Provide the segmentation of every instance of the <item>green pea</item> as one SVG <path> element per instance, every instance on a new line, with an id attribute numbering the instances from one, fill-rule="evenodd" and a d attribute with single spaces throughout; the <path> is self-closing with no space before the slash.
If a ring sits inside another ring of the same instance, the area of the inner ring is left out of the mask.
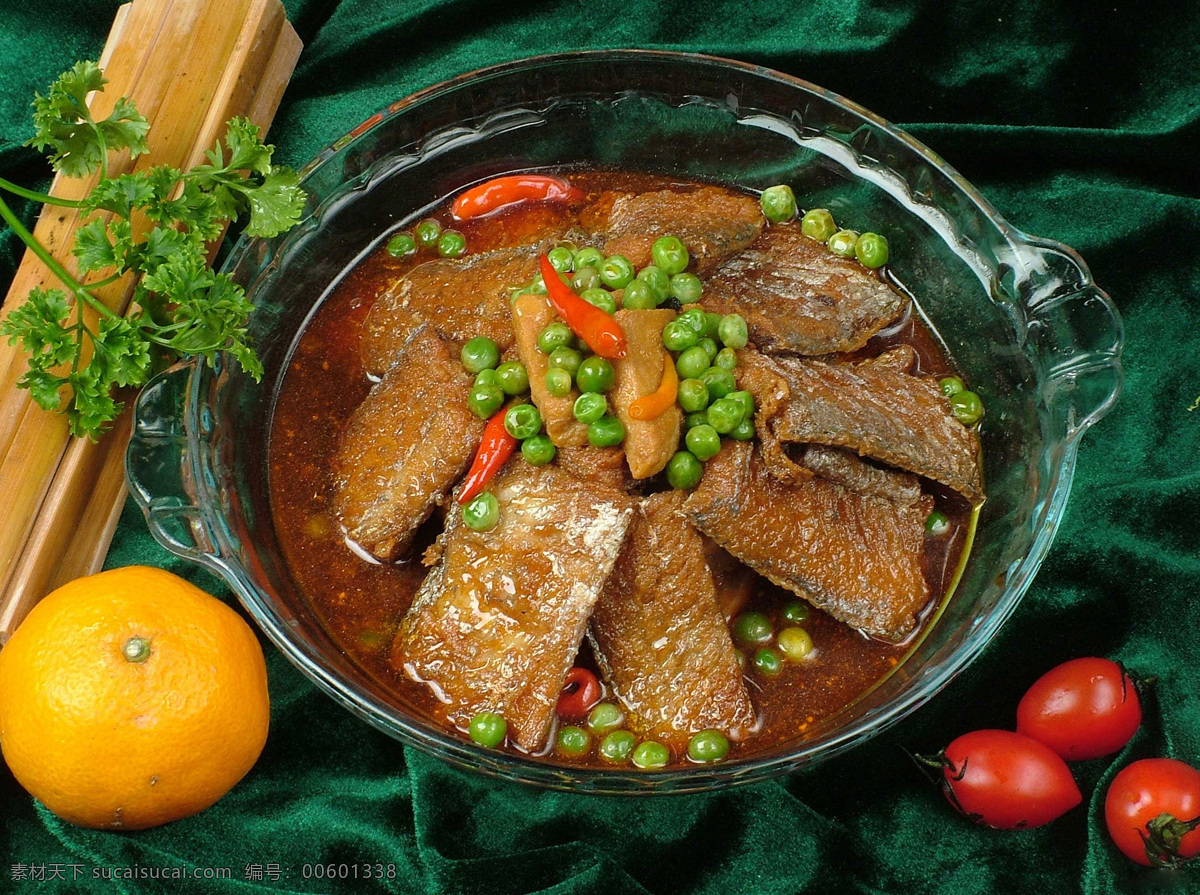
<path id="1" fill-rule="evenodd" d="M 725 346 L 735 349 L 744 348 L 748 342 L 748 328 L 745 320 L 740 314 L 731 314 L 723 317 L 719 325 L 718 335 L 721 341 Z"/>
<path id="2" fill-rule="evenodd" d="M 687 752 L 690 759 L 699 763 L 717 762 L 724 759 L 730 751 L 730 744 L 728 738 L 719 730 L 704 730 L 694 735 L 689 742 Z"/>
<path id="3" fill-rule="evenodd" d="M 975 392 L 964 390 L 951 396 L 950 401 L 952 413 L 959 421 L 968 426 L 973 425 L 979 421 L 984 414 L 984 407 L 980 398 Z"/>
<path id="4" fill-rule="evenodd" d="M 730 432 L 728 434 L 731 438 L 741 441 L 748 441 L 753 439 L 756 433 L 754 421 L 752 417 L 747 417 Z"/>
<path id="5" fill-rule="evenodd" d="M 773 223 L 779 223 L 791 220 L 795 216 L 797 209 L 796 199 L 793 191 L 790 186 L 783 184 L 767 188 L 761 194 L 760 203 L 764 216 Z"/>
<path id="6" fill-rule="evenodd" d="M 393 257 L 401 258 L 410 256 L 416 253 L 417 249 L 417 245 L 415 240 L 411 234 L 407 232 L 400 232 L 391 237 L 386 244 L 386 251 Z"/>
<path id="7" fill-rule="evenodd" d="M 698 344 L 701 336 L 694 329 L 678 319 L 674 319 L 665 325 L 662 332 L 662 342 L 669 351 L 683 351 Z"/>
<path id="8" fill-rule="evenodd" d="M 777 644 L 780 651 L 789 661 L 801 661 L 810 655 L 814 647 L 813 641 L 809 633 L 801 627 L 788 627 L 779 632 L 777 639 Z"/>
<path id="9" fill-rule="evenodd" d="M 587 724 L 590 730 L 598 735 L 607 733 L 620 727 L 624 720 L 624 714 L 615 704 L 602 702 L 596 705 L 589 714 Z"/>
<path id="10" fill-rule="evenodd" d="M 939 385 L 942 392 L 946 397 L 951 397 L 965 390 L 965 385 L 960 377 L 954 376 L 939 379 Z"/>
<path id="11" fill-rule="evenodd" d="M 714 366 L 705 371 L 700 378 L 707 388 L 711 400 L 723 398 L 737 389 L 733 374 L 730 371 L 718 366 Z"/>
<path id="12" fill-rule="evenodd" d="M 801 221 L 801 230 L 803 235 L 824 243 L 828 241 L 838 229 L 831 213 L 826 208 L 815 208 L 805 213 Z"/>
<path id="13" fill-rule="evenodd" d="M 684 423 L 685 432 L 697 427 L 698 426 L 708 426 L 708 420 L 707 413 L 702 411 L 687 413 Z"/>
<path id="14" fill-rule="evenodd" d="M 574 381 L 571 375 L 567 370 L 559 368 L 550 368 L 545 375 L 545 386 L 550 395 L 557 397 L 563 397 L 569 395 L 573 389 Z"/>
<path id="15" fill-rule="evenodd" d="M 434 248 L 437 244 L 439 238 L 442 232 L 442 226 L 436 219 L 426 219 L 417 224 L 414 230 L 416 241 L 422 246 L 428 248 Z"/>
<path id="16" fill-rule="evenodd" d="M 678 375 L 685 379 L 697 379 L 710 365 L 710 359 L 704 347 L 699 345 L 682 351 L 675 364 Z"/>
<path id="17" fill-rule="evenodd" d="M 589 424 L 601 419 L 608 411 L 608 402 L 603 395 L 589 392 L 580 395 L 575 401 L 573 411 L 575 418 L 581 422 Z"/>
<path id="18" fill-rule="evenodd" d="M 677 451 L 667 465 L 667 478 L 670 485 L 674 488 L 680 490 L 688 490 L 695 487 L 699 482 L 703 474 L 703 468 L 696 456 L 689 451 Z"/>
<path id="19" fill-rule="evenodd" d="M 439 236 L 437 244 L 437 253 L 443 257 L 456 258 L 465 254 L 467 247 L 466 237 L 459 231 L 447 229 Z"/>
<path id="20" fill-rule="evenodd" d="M 708 337 L 703 337 L 697 345 L 704 350 L 708 358 L 710 366 L 720 350 L 715 340 Z"/>
<path id="21" fill-rule="evenodd" d="M 585 247 L 577 252 L 574 257 L 574 269 L 577 270 L 584 267 L 588 267 L 599 268 L 603 263 L 605 259 L 604 254 L 594 247 Z"/>
<path id="22" fill-rule="evenodd" d="M 677 299 L 681 304 L 690 304 L 699 301 L 702 296 L 703 288 L 701 280 L 692 273 L 685 272 L 676 274 L 670 278 L 670 295 Z"/>
<path id="23" fill-rule="evenodd" d="M 744 646 L 761 646 L 770 642 L 773 637 L 773 630 L 770 620 L 764 613 L 754 610 L 743 612 L 734 618 L 732 628 L 732 634 L 735 641 Z"/>
<path id="24" fill-rule="evenodd" d="M 807 621 L 810 616 L 811 611 L 808 605 L 802 602 L 793 600 L 786 605 L 782 613 L 784 620 L 792 623 L 799 624 Z"/>
<path id="25" fill-rule="evenodd" d="M 546 295 L 547 291 L 542 273 L 538 272 L 527 287 L 530 294 Z"/>
<path id="26" fill-rule="evenodd" d="M 647 282 L 640 280 L 635 280 L 626 286 L 623 293 L 622 304 L 623 308 L 631 310 L 642 309 L 651 309 L 656 308 L 660 300 Z"/>
<path id="27" fill-rule="evenodd" d="M 590 392 L 601 393 L 609 391 L 613 386 L 615 379 L 615 373 L 613 367 L 609 361 L 599 356 L 592 356 L 582 361 L 576 375 L 576 381 L 581 392 Z"/>
<path id="28" fill-rule="evenodd" d="M 745 419 L 745 411 L 741 403 L 727 398 L 718 398 L 709 406 L 707 411 L 710 425 L 720 434 L 729 434 Z"/>
<path id="29" fill-rule="evenodd" d="M 855 247 L 859 233 L 853 230 L 843 229 L 833 234 L 827 241 L 828 248 L 836 255 L 849 258 L 855 256 Z"/>
<path id="30" fill-rule="evenodd" d="M 651 740 L 647 740 L 640 743 L 633 751 L 632 760 L 635 766 L 642 769 L 657 769 L 665 766 L 670 761 L 670 752 L 665 745 Z"/>
<path id="31" fill-rule="evenodd" d="M 864 232 L 858 238 L 855 245 L 855 255 L 861 264 L 870 269 L 876 269 L 886 264 L 889 259 L 889 246 L 886 238 L 873 232 Z"/>
<path id="32" fill-rule="evenodd" d="M 713 360 L 713 364 L 723 369 L 730 371 L 734 370 L 737 365 L 737 355 L 735 350 L 731 348 L 722 348 Z"/>
<path id="33" fill-rule="evenodd" d="M 687 448 L 698 460 L 703 461 L 710 459 L 719 452 L 721 445 L 720 436 L 715 428 L 708 424 L 704 424 L 689 429 L 685 436 L 685 443 Z"/>
<path id="34" fill-rule="evenodd" d="M 713 312 L 706 312 L 705 317 L 706 324 L 705 329 L 702 335 L 706 338 L 719 339 L 719 325 L 724 316 Z"/>
<path id="35" fill-rule="evenodd" d="M 498 747 L 504 741 L 507 730 L 506 720 L 501 716 L 490 712 L 483 712 L 474 716 L 469 725 L 469 737 L 478 744 L 490 748 Z"/>
<path id="36" fill-rule="evenodd" d="M 520 440 L 531 437 L 539 433 L 542 427 L 542 419 L 540 413 L 533 404 L 516 404 L 507 410 L 504 421 L 505 427 L 509 434 Z"/>
<path id="37" fill-rule="evenodd" d="M 500 510 L 497 498 L 489 492 L 484 492 L 473 499 L 463 507 L 463 521 L 470 528 L 477 531 L 489 531 L 498 523 Z"/>
<path id="38" fill-rule="evenodd" d="M 544 466 L 553 460 L 556 454 L 556 448 L 547 434 L 538 434 L 523 440 L 521 447 L 521 451 L 524 458 L 531 466 Z"/>
<path id="39" fill-rule="evenodd" d="M 616 311 L 616 303 L 611 293 L 605 289 L 601 288 L 591 288 L 583 291 L 579 296 L 589 303 L 603 310 L 607 313 L 612 314 Z"/>
<path id="40" fill-rule="evenodd" d="M 683 272 L 687 267 L 689 260 L 689 254 L 683 243 L 677 238 L 673 236 L 663 236 L 654 242 L 651 253 L 654 265 L 670 276 Z"/>
<path id="41" fill-rule="evenodd" d="M 574 262 L 575 254 L 571 248 L 565 245 L 560 245 L 546 253 L 552 267 L 557 271 L 564 273 L 571 271 Z"/>
<path id="42" fill-rule="evenodd" d="M 570 283 L 573 290 L 578 293 L 588 289 L 600 287 L 601 283 L 598 269 L 590 265 L 577 268 L 571 278 Z"/>
<path id="43" fill-rule="evenodd" d="M 665 300 L 671 293 L 671 278 L 659 268 L 650 264 L 637 273 L 637 279 L 644 282 L 652 289 L 657 304 Z"/>
<path id="44" fill-rule="evenodd" d="M 500 386 L 499 378 L 495 369 L 489 368 L 480 371 L 476 376 L 473 384 L 477 386 L 480 385 L 491 385 Z"/>
<path id="45" fill-rule="evenodd" d="M 635 270 L 632 264 L 625 256 L 617 254 L 609 257 L 599 266 L 599 275 L 602 283 L 610 289 L 621 289 L 634 279 Z"/>
<path id="46" fill-rule="evenodd" d="M 756 651 L 754 655 L 753 663 L 756 669 L 762 674 L 769 677 L 777 675 L 782 669 L 782 661 L 778 653 L 769 648 L 763 648 Z"/>
<path id="47" fill-rule="evenodd" d="M 679 314 L 675 320 L 689 327 L 697 333 L 698 339 L 703 339 L 706 335 L 707 320 L 705 312 L 700 308 L 691 308 Z"/>
<path id="48" fill-rule="evenodd" d="M 925 531 L 927 536 L 935 538 L 940 538 L 945 536 L 949 531 L 951 526 L 949 518 L 946 514 L 938 510 L 933 510 L 927 517 L 925 524 Z"/>
<path id="49" fill-rule="evenodd" d="M 574 337 L 572 330 L 563 322 L 555 321 L 546 326 L 539 334 L 537 341 L 538 350 L 545 354 L 550 355 L 555 349 L 568 346 Z"/>
<path id="50" fill-rule="evenodd" d="M 498 384 L 492 383 L 482 383 L 474 386 L 468 396 L 468 407 L 472 413 L 482 419 L 489 419 L 501 408 L 505 399 L 504 392 Z"/>
<path id="51" fill-rule="evenodd" d="M 609 733 L 601 740 L 598 751 L 601 758 L 606 761 L 614 763 L 623 763 L 629 759 L 637 742 L 636 736 L 631 732 L 624 730 L 616 730 Z"/>
<path id="52" fill-rule="evenodd" d="M 736 401 L 741 404 L 744 410 L 744 418 L 748 418 L 753 416 L 756 408 L 754 398 L 748 391 L 740 390 L 729 393 L 725 399 Z"/>
<path id="53" fill-rule="evenodd" d="M 611 415 L 606 415 L 588 425 L 587 436 L 590 444 L 595 447 L 605 447 L 619 445 L 625 437 L 625 428 L 619 419 Z"/>
<path id="54" fill-rule="evenodd" d="M 559 753 L 571 757 L 580 757 L 587 754 L 591 745 L 591 737 L 585 730 L 577 726 L 565 726 L 558 731 L 556 748 Z"/>
<path id="55" fill-rule="evenodd" d="M 677 389 L 677 402 L 684 411 L 691 413 L 703 411 L 707 408 L 709 401 L 709 392 L 703 381 L 699 379 L 686 379 L 681 381 Z"/>
<path id="56" fill-rule="evenodd" d="M 500 353 L 497 343 L 492 339 L 480 336 L 469 340 L 463 347 L 460 353 L 460 358 L 464 367 L 468 372 L 476 374 L 485 369 L 494 368 L 499 361 Z"/>
<path id="57" fill-rule="evenodd" d="M 510 361 L 501 364 L 496 369 L 498 382 L 502 390 L 509 396 L 516 396 L 529 390 L 529 380 L 526 368 L 520 362 Z"/>
<path id="58" fill-rule="evenodd" d="M 583 359 L 579 351 L 569 347 L 560 347 L 553 350 L 549 357 L 550 368 L 557 368 L 565 370 L 574 378 L 582 363 Z"/>

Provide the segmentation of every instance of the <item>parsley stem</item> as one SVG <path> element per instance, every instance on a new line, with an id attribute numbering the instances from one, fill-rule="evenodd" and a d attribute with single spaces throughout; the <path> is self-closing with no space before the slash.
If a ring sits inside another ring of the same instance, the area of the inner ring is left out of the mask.
<path id="1" fill-rule="evenodd" d="M 45 204 L 74 208 L 82 207 L 83 203 L 77 200 L 64 199 L 24 188 L 5 179 L 0 177 L 0 188 L 23 198 Z"/>
<path id="2" fill-rule="evenodd" d="M 117 316 L 114 312 L 93 296 L 59 263 L 25 227 L 4 201 L 0 198 L 0 219 L 4 220 L 18 237 L 72 293 L 90 305 L 103 315 L 111 317 Z"/>

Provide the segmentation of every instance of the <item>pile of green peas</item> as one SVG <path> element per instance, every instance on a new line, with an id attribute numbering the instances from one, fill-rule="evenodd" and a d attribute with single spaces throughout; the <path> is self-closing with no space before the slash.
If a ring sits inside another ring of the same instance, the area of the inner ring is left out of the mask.
<path id="1" fill-rule="evenodd" d="M 585 343 L 576 338 L 568 326 L 560 321 L 555 321 L 546 326 L 539 335 L 537 341 L 538 350 L 548 356 L 549 367 L 545 375 L 545 387 L 550 394 L 557 397 L 565 397 L 576 394 L 573 410 L 575 418 L 586 425 L 588 442 L 595 447 L 606 447 L 620 444 L 625 438 L 625 427 L 612 412 L 606 396 L 615 383 L 615 371 L 609 360 L 590 353 Z"/>
<path id="2" fill-rule="evenodd" d="M 732 633 L 735 643 L 748 650 L 753 650 L 752 665 L 758 673 L 768 677 L 778 675 L 782 670 L 784 661 L 801 662 L 812 656 L 814 645 L 811 636 L 801 625 L 809 619 L 811 611 L 805 603 L 793 600 L 788 603 L 780 613 L 784 626 L 776 633 L 770 618 L 765 613 L 755 610 L 744 611 L 732 620 Z"/>
<path id="3" fill-rule="evenodd" d="M 867 269 L 876 269 L 886 264 L 889 258 L 889 246 L 886 238 L 870 231 L 861 233 L 854 230 L 838 228 L 830 211 L 824 208 L 815 208 L 804 213 L 801 219 L 801 230 L 804 235 L 826 244 L 835 255 L 848 258 L 855 258 Z M 788 185 L 775 185 L 764 190 L 760 197 L 760 203 L 764 216 L 773 223 L 783 223 L 793 220 L 799 210 L 793 190 Z"/>
<path id="4" fill-rule="evenodd" d="M 738 314 L 722 315 L 706 312 L 700 308 L 688 308 L 665 326 L 662 335 L 664 346 L 675 355 L 675 367 L 680 380 L 676 400 L 685 414 L 683 445 L 667 464 L 667 478 L 672 487 L 684 490 L 695 488 L 703 474 L 703 463 L 719 453 L 722 437 L 748 441 L 755 436 L 754 420 L 755 402 L 750 392 L 737 389 L 734 371 L 737 365 L 737 352 L 748 344 L 748 329 L 745 320 Z"/>
<path id="5" fill-rule="evenodd" d="M 567 758 L 583 758 L 592 752 L 593 744 L 600 759 L 609 764 L 631 763 L 639 769 L 654 769 L 666 766 L 671 761 L 671 752 L 667 746 L 653 739 L 639 739 L 635 733 L 624 728 L 625 713 L 613 702 L 600 702 L 592 709 L 583 725 L 571 725 L 560 727 L 556 735 L 555 750 Z M 706 730 L 693 735 L 686 751 L 689 760 L 698 763 L 710 763 L 723 760 L 731 750 L 729 740 L 721 731 Z"/>
<path id="6" fill-rule="evenodd" d="M 414 255 L 422 249 L 435 250 L 439 256 L 450 258 L 458 258 L 465 254 L 467 249 L 466 237 L 460 232 L 452 229 L 444 229 L 436 219 L 430 218 L 418 223 L 412 232 L 402 231 L 395 234 L 387 241 L 385 248 L 389 255 L 396 258 L 406 258 Z"/>

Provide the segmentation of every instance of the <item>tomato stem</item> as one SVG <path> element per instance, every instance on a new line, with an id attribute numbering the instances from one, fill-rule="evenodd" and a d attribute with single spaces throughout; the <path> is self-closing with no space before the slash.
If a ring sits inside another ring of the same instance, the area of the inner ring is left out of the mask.
<path id="1" fill-rule="evenodd" d="M 1146 824 L 1146 833 L 1139 832 L 1143 839 L 1147 858 L 1153 867 L 1177 869 L 1190 862 L 1192 858 L 1183 857 L 1180 853 L 1183 837 L 1200 827 L 1200 816 L 1186 821 L 1178 819 L 1171 814 L 1163 812 Z"/>

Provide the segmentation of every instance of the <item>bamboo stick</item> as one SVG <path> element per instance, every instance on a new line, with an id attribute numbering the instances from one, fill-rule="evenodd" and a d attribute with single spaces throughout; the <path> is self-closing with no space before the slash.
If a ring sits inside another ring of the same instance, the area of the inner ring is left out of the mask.
<path id="1" fill-rule="evenodd" d="M 302 46 L 277 0 L 135 0 L 119 13 L 105 51 L 108 101 L 129 93 L 152 122 L 150 141 L 154 159 L 138 158 L 136 166 L 164 163 L 186 168 L 198 162 L 224 131 L 224 122 L 235 115 L 246 115 L 264 130 L 270 123 Z M 100 444 L 68 438 L 61 415 L 45 413 L 27 400 L 0 464 L 0 493 L 15 523 L 0 530 L 0 645 L 32 605 L 58 581 L 99 569 L 124 502 L 123 455 L 128 432 L 128 411 Z M 133 285 L 124 282 L 107 288 L 102 300 L 115 310 L 125 310 Z M 59 230 L 73 219 L 49 209 L 58 246 L 70 242 Z M 205 113 L 188 116 L 179 104 L 184 103 Z M 155 18 L 149 7 L 161 13 L 158 30 L 147 24 Z M 0 381 L 2 396 L 7 399 L 14 389 Z M 132 89 L 118 81 L 117 75 L 135 80 Z M 154 44 L 147 48 L 146 35 L 152 31 Z M 12 402 L 0 414 L 12 413 Z M 166 74 L 150 77 L 155 68 Z M 27 288 L 28 279 L 13 288 Z"/>

